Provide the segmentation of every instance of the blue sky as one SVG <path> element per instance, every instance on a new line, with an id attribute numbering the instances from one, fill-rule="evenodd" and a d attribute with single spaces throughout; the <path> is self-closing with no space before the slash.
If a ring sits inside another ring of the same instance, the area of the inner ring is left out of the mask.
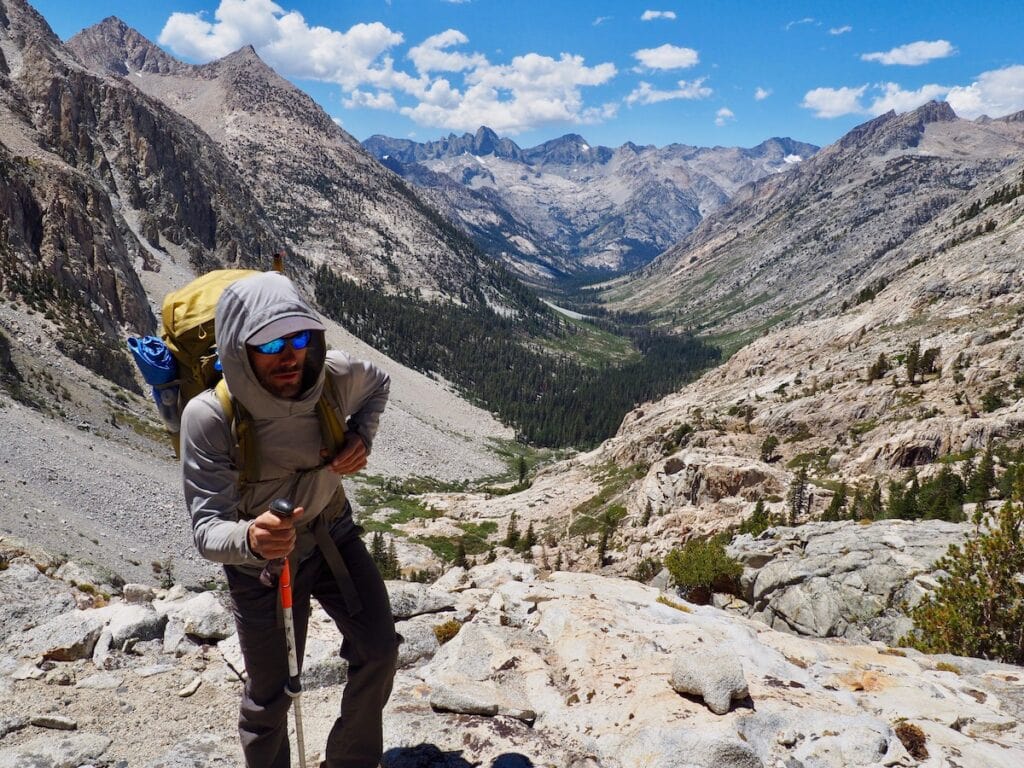
<path id="1" fill-rule="evenodd" d="M 752 146 L 771 136 L 785 136 L 822 145 L 833 142 L 852 127 L 893 107 L 900 113 L 931 99 L 947 99 L 961 117 L 999 116 L 1024 109 L 1024 2 L 988 0 L 969 2 L 887 2 L 633 1 L 495 0 L 193 0 L 34 0 L 34 4 L 62 39 L 113 14 L 179 58 L 195 63 L 212 60 L 250 42 L 270 65 L 311 94 L 332 116 L 360 141 L 376 133 L 427 140 L 488 125 L 526 147 L 573 131 L 592 143 L 615 147 L 623 143 Z"/>

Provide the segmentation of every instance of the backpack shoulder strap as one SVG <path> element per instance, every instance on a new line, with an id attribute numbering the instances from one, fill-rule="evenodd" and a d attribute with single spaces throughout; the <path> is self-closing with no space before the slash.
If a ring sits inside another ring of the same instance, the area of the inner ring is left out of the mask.
<path id="1" fill-rule="evenodd" d="M 328 455 L 333 457 L 340 449 L 344 441 L 345 428 L 338 415 L 340 406 L 332 378 L 328 374 L 325 379 L 322 393 L 316 407 L 323 441 L 328 450 Z"/>
<path id="2" fill-rule="evenodd" d="M 215 393 L 235 439 L 239 458 L 239 470 L 238 487 L 241 494 L 248 482 L 259 478 L 259 457 L 254 433 L 252 427 L 252 420 L 246 409 L 231 396 L 226 381 L 222 378 L 215 387 Z"/>

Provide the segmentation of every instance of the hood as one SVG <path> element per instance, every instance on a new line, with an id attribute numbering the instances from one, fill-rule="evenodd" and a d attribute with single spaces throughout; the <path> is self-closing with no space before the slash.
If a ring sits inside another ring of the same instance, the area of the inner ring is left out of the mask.
<path id="1" fill-rule="evenodd" d="M 270 322 L 289 317 L 306 317 L 318 325 L 321 321 L 316 313 L 299 294 L 291 280 L 275 271 L 250 276 L 237 281 L 224 290 L 217 304 L 215 322 L 218 352 L 226 382 L 232 395 L 255 418 L 278 418 L 313 411 L 323 389 L 326 348 L 323 331 L 313 331 L 313 338 L 307 352 L 302 391 L 297 399 L 283 399 L 274 396 L 261 385 L 251 367 L 246 350 L 246 341 Z"/>

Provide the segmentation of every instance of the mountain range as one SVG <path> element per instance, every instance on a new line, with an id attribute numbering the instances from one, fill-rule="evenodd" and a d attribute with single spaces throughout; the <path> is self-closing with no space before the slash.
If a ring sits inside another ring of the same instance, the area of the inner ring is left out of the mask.
<path id="1" fill-rule="evenodd" d="M 423 192 L 440 211 L 471 234 L 481 247 L 530 279 L 549 280 L 590 272 L 618 272 L 644 265 L 680 239 L 731 198 L 746 183 L 787 170 L 814 154 L 819 147 L 787 138 L 770 139 L 750 149 L 717 147 L 706 148 L 675 144 L 660 148 L 627 143 L 615 149 L 590 145 L 581 135 L 569 134 L 531 148 L 523 148 L 483 126 L 474 133 L 423 143 L 375 135 L 362 143 L 368 151 Z"/>
<path id="2" fill-rule="evenodd" d="M 1024 154 L 1024 112 L 997 119 L 964 120 L 956 116 L 949 104 L 933 102 L 901 115 L 891 111 L 858 127 L 790 172 L 763 178 L 745 187 L 721 210 L 643 269 L 614 283 L 602 296 L 620 309 L 657 311 L 667 324 L 685 325 L 729 338 L 732 348 L 774 327 L 832 314 L 876 291 L 902 273 L 974 236 L 987 223 L 963 210 L 992 180 L 1019 175 Z"/>

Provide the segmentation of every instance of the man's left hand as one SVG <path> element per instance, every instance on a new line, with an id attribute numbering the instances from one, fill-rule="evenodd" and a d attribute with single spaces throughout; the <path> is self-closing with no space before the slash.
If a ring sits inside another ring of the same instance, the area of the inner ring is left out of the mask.
<path id="1" fill-rule="evenodd" d="M 367 465 L 367 452 L 366 445 L 358 434 L 349 431 L 346 435 L 341 449 L 335 457 L 328 463 L 327 468 L 334 473 L 341 475 L 351 474 L 359 471 Z M 326 451 L 323 456 L 326 458 Z"/>

